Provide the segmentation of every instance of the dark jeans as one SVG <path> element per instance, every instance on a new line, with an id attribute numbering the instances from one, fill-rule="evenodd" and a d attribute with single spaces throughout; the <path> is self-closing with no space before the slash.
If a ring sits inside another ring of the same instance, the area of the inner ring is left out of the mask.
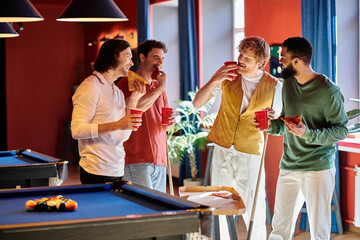
<path id="1" fill-rule="evenodd" d="M 86 172 L 81 166 L 80 168 L 80 179 L 82 184 L 95 184 L 111 182 L 122 180 L 122 177 L 113 177 L 98 175 L 93 174 Z"/>

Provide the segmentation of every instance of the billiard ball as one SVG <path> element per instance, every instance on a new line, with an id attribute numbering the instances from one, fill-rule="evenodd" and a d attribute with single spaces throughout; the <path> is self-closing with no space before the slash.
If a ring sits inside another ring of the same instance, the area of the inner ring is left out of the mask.
<path id="1" fill-rule="evenodd" d="M 47 202 L 46 200 L 47 210 L 50 211 L 55 211 L 56 209 L 56 205 L 55 201 L 49 200 Z"/>
<path id="2" fill-rule="evenodd" d="M 35 209 L 37 211 L 43 211 L 47 209 L 47 207 L 46 203 L 42 201 L 38 201 L 36 204 Z"/>
<path id="3" fill-rule="evenodd" d="M 54 201 L 58 198 L 54 197 L 49 197 L 48 200 L 53 201 Z"/>
<path id="4" fill-rule="evenodd" d="M 74 211 L 76 210 L 78 206 L 77 202 L 72 200 L 69 200 L 67 201 L 65 206 L 68 211 Z"/>
<path id="5" fill-rule="evenodd" d="M 31 200 L 28 200 L 25 205 L 26 209 L 29 211 L 33 211 L 35 209 L 36 205 L 35 201 Z"/>
<path id="6" fill-rule="evenodd" d="M 65 202 L 59 199 L 58 199 L 54 202 L 56 203 L 56 207 L 57 211 L 65 211 L 66 207 L 65 209 Z"/>

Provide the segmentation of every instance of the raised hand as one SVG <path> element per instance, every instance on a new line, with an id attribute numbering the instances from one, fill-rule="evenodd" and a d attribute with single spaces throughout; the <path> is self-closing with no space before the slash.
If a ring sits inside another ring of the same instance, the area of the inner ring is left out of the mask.
<path id="1" fill-rule="evenodd" d="M 157 76 L 157 80 L 160 86 L 161 85 L 165 87 L 166 86 L 166 82 L 167 78 L 166 73 L 162 71 L 159 71 L 159 74 Z"/>
<path id="2" fill-rule="evenodd" d="M 146 92 L 146 85 L 138 80 L 135 80 L 133 84 L 134 84 L 134 89 L 133 93 L 136 92 L 138 92 L 135 94 L 140 94 L 144 95 Z"/>
<path id="3" fill-rule="evenodd" d="M 236 70 L 239 68 L 238 65 L 233 64 L 231 65 L 224 65 L 217 70 L 210 80 L 211 81 L 213 81 L 219 83 L 225 80 L 227 80 L 231 81 L 239 75 L 236 73 L 231 72 L 231 70 Z"/>

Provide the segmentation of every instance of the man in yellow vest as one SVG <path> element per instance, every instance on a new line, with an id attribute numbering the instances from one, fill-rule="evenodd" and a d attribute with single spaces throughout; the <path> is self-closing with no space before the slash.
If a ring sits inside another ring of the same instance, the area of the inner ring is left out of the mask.
<path id="1" fill-rule="evenodd" d="M 199 108 L 217 94 L 222 92 L 220 109 L 210 133 L 208 139 L 215 143 L 212 165 L 211 185 L 233 187 L 238 191 L 246 206 L 246 212 L 243 216 L 245 224 L 249 225 L 255 191 L 263 146 L 263 136 L 259 130 L 255 128 L 254 119 L 256 111 L 271 107 L 279 115 L 282 107 L 281 96 L 281 90 L 282 84 L 274 77 L 263 70 L 270 57 L 270 49 L 265 40 L 259 37 L 247 37 L 240 42 L 238 64 L 221 66 L 204 87 L 199 90 L 193 102 L 194 107 Z M 265 180 L 264 171 L 262 175 L 257 200 L 252 235 L 252 239 L 267 239 L 266 228 Z M 232 70 L 237 70 L 234 74 Z M 225 233 L 221 233 L 222 238 Z"/>

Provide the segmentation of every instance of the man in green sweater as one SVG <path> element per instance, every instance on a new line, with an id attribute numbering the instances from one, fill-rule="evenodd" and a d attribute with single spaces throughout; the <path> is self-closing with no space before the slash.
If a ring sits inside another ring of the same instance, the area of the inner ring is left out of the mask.
<path id="1" fill-rule="evenodd" d="M 284 135 L 283 153 L 280 165 L 280 170 L 277 185 L 273 221 L 272 225 L 273 229 L 269 237 L 270 240 L 287 240 L 291 239 L 299 212 L 305 200 L 309 219 L 311 239 L 330 239 L 331 223 L 331 204 L 335 183 L 335 142 L 344 139 L 348 132 L 347 126 L 348 120 L 343 104 L 344 98 L 338 87 L 327 77 L 314 71 L 311 67 L 312 47 L 310 42 L 304 38 L 295 37 L 285 40 L 282 45 L 281 58 L 280 62 L 283 66 L 283 74 L 284 81 L 282 93 L 283 105 L 281 117 L 292 117 L 296 115 L 302 115 L 302 120 L 299 125 L 285 122 L 280 119 L 272 119 L 267 133 L 274 135 Z"/>

